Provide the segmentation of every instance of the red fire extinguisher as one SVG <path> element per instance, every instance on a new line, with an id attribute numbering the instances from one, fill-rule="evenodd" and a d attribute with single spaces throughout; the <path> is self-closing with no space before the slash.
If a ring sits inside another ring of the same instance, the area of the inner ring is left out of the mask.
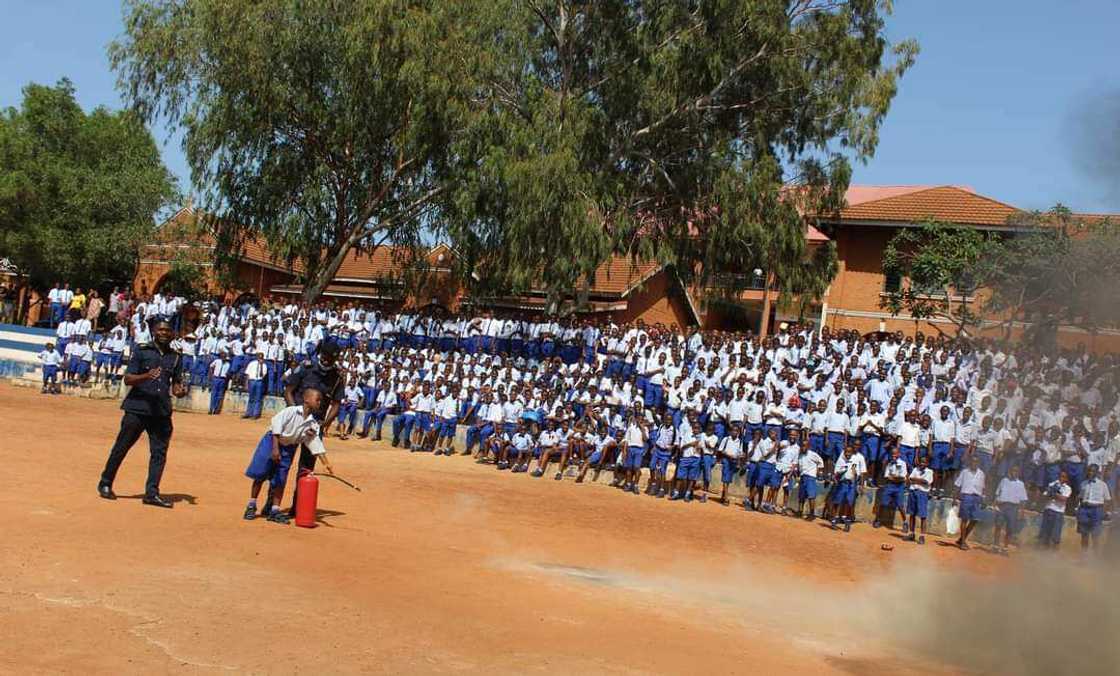
<path id="1" fill-rule="evenodd" d="M 311 470 L 302 469 L 297 480 L 298 497 L 296 503 L 295 522 L 297 526 L 308 528 L 314 528 L 316 524 L 317 498 L 319 480 Z"/>

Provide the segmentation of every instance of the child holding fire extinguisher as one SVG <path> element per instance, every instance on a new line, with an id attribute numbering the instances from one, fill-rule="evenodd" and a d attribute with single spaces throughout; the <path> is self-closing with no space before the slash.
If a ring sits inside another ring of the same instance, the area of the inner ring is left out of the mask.
<path id="1" fill-rule="evenodd" d="M 257 445 L 245 474 L 252 480 L 249 502 L 244 513 L 244 519 L 249 520 L 256 518 L 258 496 L 263 484 L 268 481 L 270 485 L 267 503 L 260 513 L 273 523 L 287 524 L 289 520 L 287 512 L 280 509 L 287 477 L 295 454 L 303 443 L 323 464 L 327 473 L 333 475 L 333 469 L 326 454 L 326 450 L 320 437 L 320 425 L 313 414 L 319 410 L 321 394 L 318 390 L 306 390 L 301 404 L 284 408 L 272 418 L 269 427 Z"/>

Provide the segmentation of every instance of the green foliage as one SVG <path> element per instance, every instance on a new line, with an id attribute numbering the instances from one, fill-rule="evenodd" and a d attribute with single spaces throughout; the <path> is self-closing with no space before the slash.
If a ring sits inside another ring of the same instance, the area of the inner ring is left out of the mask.
<path id="1" fill-rule="evenodd" d="M 165 294 L 181 296 L 189 300 L 195 300 L 206 296 L 206 284 L 205 271 L 201 265 L 184 254 L 180 253 L 171 260 L 168 271 L 162 279 L 160 285 L 160 291 Z"/>
<path id="2" fill-rule="evenodd" d="M 892 239 L 884 251 L 883 270 L 886 276 L 902 280 L 897 289 L 887 290 L 881 299 L 881 306 L 895 315 L 905 312 L 916 320 L 937 319 L 949 320 L 959 333 L 966 332 L 980 322 L 982 314 L 977 304 L 969 301 L 977 288 L 986 285 L 993 269 L 992 263 L 1003 249 L 999 238 L 991 233 L 972 228 L 930 221 L 916 228 L 901 229 Z"/>
<path id="3" fill-rule="evenodd" d="M 748 0 L 697 2 L 466 0 L 445 5 L 453 30 L 435 51 L 459 81 L 471 82 L 471 100 L 461 106 L 466 132 L 455 137 L 453 157 L 463 162 L 447 221 L 464 261 L 484 282 L 517 289 L 536 284 L 561 293 L 584 286 L 598 263 L 611 251 L 674 263 L 684 279 L 709 285 L 756 264 L 777 274 L 784 288 L 795 288 L 799 274 L 820 275 L 806 290 L 826 288 L 830 248 L 811 260 L 821 265 L 805 268 L 804 213 L 829 213 L 847 186 L 850 159 L 870 158 L 900 75 L 912 64 L 917 47 L 909 41 L 891 49 L 883 36 L 884 4 L 871 0 L 764 3 Z"/>
<path id="4" fill-rule="evenodd" d="M 223 263 L 236 256 L 247 237 L 262 233 L 272 252 L 289 262 L 300 258 L 306 270 L 308 300 L 316 299 L 352 248 L 371 249 L 382 243 L 417 244 L 422 221 L 443 191 L 441 164 L 448 146 L 442 116 L 447 80 L 431 73 L 428 53 L 437 33 L 425 3 L 384 0 L 306 2 L 295 0 L 171 0 L 156 2 L 126 1 L 126 35 L 109 49 L 126 100 L 147 120 L 162 116 L 185 131 L 185 148 L 194 183 L 203 191 L 203 208 L 212 215 Z"/>
<path id="5" fill-rule="evenodd" d="M 899 78 L 913 62 L 917 46 L 908 41 L 891 48 L 882 33 L 889 4 L 876 0 L 795 0 L 785 3 L 730 0 L 685 3 L 648 0 L 377 0 L 306 2 L 296 0 L 127 0 L 125 37 L 110 50 L 125 96 L 147 120 L 164 114 L 183 128 L 194 181 L 203 189 L 228 254 L 252 233 L 263 233 L 271 249 L 305 264 L 309 299 L 316 297 L 351 248 L 369 249 L 381 242 L 414 244 L 423 230 L 448 237 L 457 250 L 457 264 L 477 295 L 545 288 L 554 304 L 586 290 L 595 269 L 612 251 L 674 263 L 686 281 L 710 282 L 716 274 L 759 260 L 791 289 L 799 274 L 823 275 L 829 268 L 827 257 L 806 269 L 802 213 L 824 213 L 844 193 L 852 161 L 871 157 Z"/>
<path id="6" fill-rule="evenodd" d="M 150 134 L 134 115 L 98 108 L 86 114 L 76 102 L 73 85 L 65 79 L 53 87 L 31 84 L 24 88 L 21 108 L 7 108 L 0 117 L 0 257 L 8 258 L 37 285 L 43 287 L 61 279 L 86 288 L 131 281 L 137 262 L 138 246 L 153 233 L 156 212 L 172 203 L 176 197 L 175 181 L 160 160 L 158 149 Z"/>
<path id="7" fill-rule="evenodd" d="M 1116 300 L 1116 289 L 1120 287 L 1120 224 L 1108 219 L 1084 219 L 1073 214 L 1060 203 L 1048 211 L 1023 214 L 1014 224 L 1026 230 L 1007 240 L 997 255 L 991 258 L 986 282 L 992 292 L 986 310 L 1012 321 L 1029 322 L 1028 338 L 1044 344 L 1052 343 L 1058 325 L 1076 326 L 1089 331 L 1120 327 L 1120 304 Z"/>

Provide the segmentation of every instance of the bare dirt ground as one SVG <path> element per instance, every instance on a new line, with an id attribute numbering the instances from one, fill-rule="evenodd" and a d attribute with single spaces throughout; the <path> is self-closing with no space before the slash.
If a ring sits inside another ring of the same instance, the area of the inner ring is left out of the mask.
<path id="1" fill-rule="evenodd" d="M 923 629 L 899 627 L 897 611 L 921 593 L 922 571 L 949 568 L 979 579 L 1009 575 L 1015 564 L 981 552 L 964 553 L 932 542 L 921 549 L 861 524 L 848 536 L 816 524 L 753 514 L 713 503 L 688 505 L 622 494 L 605 486 L 508 475 L 464 458 L 438 458 L 359 440 L 327 440 L 337 472 L 363 487 L 361 494 L 324 479 L 320 485 L 321 526 L 312 530 L 240 519 L 250 482 L 241 475 L 266 422 L 178 413 L 162 490 L 177 503 L 171 511 L 140 504 L 147 459 L 146 438 L 133 449 L 118 479 L 116 503 L 98 499 L 94 486 L 120 421 L 117 402 L 41 396 L 36 391 L 0 385 L 4 490 L 0 491 L 0 671 L 8 673 L 288 673 L 305 672 L 678 673 L 940 673 L 969 667 L 915 649 L 911 634 Z"/>

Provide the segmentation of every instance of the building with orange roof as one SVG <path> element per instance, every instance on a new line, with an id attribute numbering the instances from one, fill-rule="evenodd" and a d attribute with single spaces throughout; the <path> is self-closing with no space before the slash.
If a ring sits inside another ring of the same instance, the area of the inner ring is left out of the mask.
<path id="1" fill-rule="evenodd" d="M 770 310 L 769 326 L 785 321 L 809 321 L 835 329 L 940 333 L 954 330 L 950 321 L 893 315 L 881 305 L 887 293 L 908 280 L 888 278 L 883 271 L 883 250 L 900 229 L 918 227 L 929 220 L 1011 234 L 1026 227 L 1014 224 L 1023 210 L 977 193 L 969 187 L 950 185 L 918 185 L 910 186 L 851 186 L 846 193 L 846 206 L 839 213 L 807 219 L 806 237 L 811 247 L 834 241 L 839 259 L 839 271 L 821 302 L 799 310 L 777 304 L 777 290 L 764 299 L 764 271 L 727 271 L 747 278 L 746 288 L 731 299 L 696 287 L 687 288 L 671 266 L 616 255 L 599 265 L 580 312 L 604 320 L 714 329 L 757 329 L 764 309 Z M 546 294 L 542 288 L 511 297 L 471 298 L 454 273 L 454 250 L 441 242 L 424 253 L 425 260 L 413 265 L 411 249 L 382 246 L 370 252 L 351 252 L 323 296 L 338 302 L 368 303 L 388 308 L 440 307 L 452 312 L 464 308 L 504 310 L 532 314 L 546 311 Z M 144 247 L 134 289 L 142 295 L 156 290 L 175 257 L 188 257 L 210 270 L 214 256 L 214 238 L 199 227 L 195 211 L 187 206 L 165 222 L 156 241 Z M 261 241 L 248 241 L 239 253 L 233 280 L 221 285 L 213 275 L 208 275 L 209 290 L 232 300 L 244 295 L 278 299 L 299 297 L 303 291 L 298 263 L 274 259 Z M 1093 335 L 1071 328 L 1062 330 L 1060 340 L 1067 345 L 1085 344 L 1091 349 L 1120 349 L 1120 332 L 1104 330 Z M 405 270 L 422 270 L 418 280 L 407 276 Z M 980 296 L 963 300 L 981 303 Z"/>

